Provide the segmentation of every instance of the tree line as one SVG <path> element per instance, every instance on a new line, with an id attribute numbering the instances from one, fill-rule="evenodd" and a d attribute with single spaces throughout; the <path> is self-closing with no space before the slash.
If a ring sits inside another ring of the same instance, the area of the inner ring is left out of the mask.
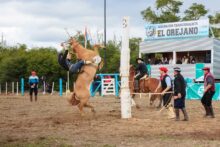
<path id="1" fill-rule="evenodd" d="M 58 52 L 56 48 L 46 47 L 33 48 L 29 48 L 24 44 L 20 44 L 19 46 L 15 46 L 9 47 L 0 46 L 0 83 L 20 81 L 21 77 L 25 79 L 25 83 L 27 86 L 27 81 L 30 74 L 32 70 L 35 70 L 40 78 L 45 76 L 46 81 L 50 83 L 54 81 L 58 81 L 59 78 L 63 78 L 64 82 L 66 81 L 67 73 L 63 68 L 58 65 L 57 58 Z M 141 10 L 141 14 L 146 21 L 152 23 L 160 23 L 181 21 L 188 20 L 196 20 L 208 14 L 208 11 L 203 4 L 194 3 L 187 9 L 186 9 L 182 15 L 180 12 L 180 8 L 183 4 L 183 2 L 176 0 L 156 0 L 155 4 L 155 8 L 149 7 L 142 11 Z M 100 49 L 99 51 L 102 58 L 103 58 L 106 50 L 106 62 L 102 70 L 98 71 L 98 73 L 118 73 L 120 64 L 120 50 L 121 42 L 108 41 L 105 49 Z M 131 38 L 129 46 L 131 51 L 131 64 L 135 64 L 135 60 L 138 56 L 139 48 L 139 43 L 142 41 L 141 38 Z M 208 15 L 211 24 L 215 24 L 220 22 L 220 13 L 217 13 L 213 15 Z M 84 37 L 82 32 L 74 36 L 84 46 Z M 220 29 L 214 27 L 213 32 L 216 37 L 220 37 Z M 71 82 L 76 79 L 76 75 L 71 75 Z M 92 48 L 92 46 L 88 40 L 88 48 Z M 76 62 L 76 58 L 74 57 L 72 62 Z"/>
<path id="2" fill-rule="evenodd" d="M 193 4 L 182 13 L 180 10 L 183 5 L 183 1 L 175 0 L 156 0 L 155 3 L 154 7 L 147 7 L 145 10 L 141 11 L 141 14 L 144 20 L 150 23 L 156 24 L 157 23 L 162 23 L 175 22 L 193 20 L 197 20 L 203 17 L 205 17 L 209 18 L 210 24 L 216 24 L 220 23 L 220 13 L 218 12 L 217 12 L 214 14 L 210 14 L 208 9 L 202 4 L 196 3 L 191 3 Z M 213 35 L 214 34 L 215 37 L 218 38 L 220 37 L 220 28 L 212 28 L 213 32 L 213 34 L 210 32 L 210 36 Z"/>
<path id="3" fill-rule="evenodd" d="M 25 80 L 25 86 L 28 87 L 28 78 L 30 75 L 32 70 L 36 71 L 39 78 L 43 77 L 46 78 L 46 82 L 51 83 L 56 81 L 58 85 L 58 79 L 61 78 L 66 82 L 67 78 L 67 71 L 62 68 L 58 63 L 58 52 L 56 48 L 47 47 L 33 48 L 29 48 L 24 44 L 18 46 L 6 47 L 0 46 L 0 83 L 11 82 L 19 82 L 23 77 Z M 102 69 L 97 73 L 118 73 L 120 64 L 120 50 L 121 42 L 117 43 L 112 41 L 109 41 L 106 46 L 106 63 Z M 130 38 L 131 58 L 131 62 L 134 63 L 136 58 L 138 55 L 140 38 Z M 74 81 L 77 75 L 70 75 L 70 83 Z M 78 39 L 81 44 L 84 44 L 84 40 L 82 40 L 82 33 Z M 99 51 L 102 58 L 104 57 L 104 49 L 100 49 Z M 72 62 L 75 63 L 77 58 L 73 56 Z M 88 48 L 92 49 L 92 46 L 88 41 Z M 72 88 L 72 83 L 71 86 Z"/>

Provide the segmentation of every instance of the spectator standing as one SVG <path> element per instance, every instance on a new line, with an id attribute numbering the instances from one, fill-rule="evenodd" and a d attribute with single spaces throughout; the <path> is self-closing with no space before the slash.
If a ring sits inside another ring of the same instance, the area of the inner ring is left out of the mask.
<path id="1" fill-rule="evenodd" d="M 172 108 L 170 104 L 172 97 L 172 81 L 171 77 L 167 74 L 168 70 L 166 67 L 162 67 L 158 68 L 160 69 L 160 83 L 156 89 L 155 91 L 156 91 L 161 87 L 162 87 L 162 91 L 161 95 L 163 96 L 163 105 L 167 110 L 168 108 L 168 112 L 169 118 L 175 118 L 175 113 L 174 115 L 173 106 Z"/>
<path id="2" fill-rule="evenodd" d="M 179 121 L 180 117 L 179 115 L 179 111 L 180 109 L 183 113 L 184 117 L 183 121 L 188 121 L 188 116 L 185 108 L 185 104 L 186 88 L 186 84 L 184 78 L 181 74 L 181 69 L 179 67 L 175 67 L 174 70 L 174 78 L 175 76 L 174 81 L 174 104 L 176 119 L 176 121 Z"/>
<path id="3" fill-rule="evenodd" d="M 165 57 L 164 60 L 164 64 L 169 64 L 167 57 Z"/>
<path id="4" fill-rule="evenodd" d="M 205 67 L 204 69 L 203 67 L 204 73 L 204 92 L 203 96 L 201 100 L 201 102 L 204 107 L 206 114 L 205 113 L 204 117 L 208 117 L 212 118 L 216 117 L 214 115 L 214 113 L 212 105 L 212 99 L 215 93 L 215 79 L 213 75 L 211 74 L 210 69 L 209 67 Z"/>
<path id="5" fill-rule="evenodd" d="M 37 76 L 35 71 L 33 71 L 32 70 L 31 75 L 29 78 L 30 93 L 30 100 L 32 103 L 33 97 L 33 91 L 35 96 L 35 101 L 37 101 L 38 87 L 39 80 L 38 76 Z"/>
<path id="6" fill-rule="evenodd" d="M 173 59 L 172 56 L 169 60 L 169 64 L 173 64 Z"/>

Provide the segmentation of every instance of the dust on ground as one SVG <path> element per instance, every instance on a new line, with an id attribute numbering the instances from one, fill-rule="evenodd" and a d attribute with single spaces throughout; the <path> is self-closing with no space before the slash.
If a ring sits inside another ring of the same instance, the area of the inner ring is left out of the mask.
<path id="1" fill-rule="evenodd" d="M 141 109 L 132 108 L 132 119 L 121 119 L 120 104 L 120 99 L 113 97 L 100 97 L 90 98 L 90 103 L 95 106 L 96 112 L 95 116 L 89 109 L 86 109 L 86 116 L 82 117 L 80 115 L 77 107 L 69 106 L 65 97 L 46 95 L 48 96 L 39 96 L 39 97 L 37 102 L 30 102 L 28 96 L 0 96 L 0 146 L 63 146 L 86 147 L 145 147 L 149 146 L 158 147 L 165 146 L 180 147 L 205 146 L 209 147 L 211 146 L 215 147 L 220 146 L 220 102 L 213 102 L 216 119 L 207 119 L 203 118 L 204 111 L 199 100 L 187 100 L 187 110 L 189 115 L 190 121 L 186 122 L 181 121 L 177 122 L 171 119 L 168 119 L 165 110 L 160 113 L 155 107 L 150 107 L 148 98 L 136 98 L 137 103 L 140 105 Z"/>

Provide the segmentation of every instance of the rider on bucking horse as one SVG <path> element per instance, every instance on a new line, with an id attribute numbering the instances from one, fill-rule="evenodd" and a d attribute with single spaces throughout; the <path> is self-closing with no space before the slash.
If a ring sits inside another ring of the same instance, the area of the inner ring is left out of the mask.
<path id="1" fill-rule="evenodd" d="M 144 64 L 144 60 L 141 58 L 137 58 L 136 61 L 138 64 L 135 70 L 137 74 L 135 76 L 135 91 L 138 92 L 139 92 L 139 80 L 145 76 L 149 77 L 148 76 L 148 72 L 145 62 Z"/>
<path id="2" fill-rule="evenodd" d="M 58 56 L 58 61 L 61 66 L 65 69 L 71 73 L 73 73 L 74 74 L 79 72 L 83 65 L 87 64 L 91 64 L 93 62 L 84 60 L 79 60 L 78 62 L 74 64 L 71 62 L 72 56 L 68 51 L 68 50 L 64 45 L 62 42 L 61 45 L 65 50 L 64 55 L 63 53 L 59 53 Z"/>

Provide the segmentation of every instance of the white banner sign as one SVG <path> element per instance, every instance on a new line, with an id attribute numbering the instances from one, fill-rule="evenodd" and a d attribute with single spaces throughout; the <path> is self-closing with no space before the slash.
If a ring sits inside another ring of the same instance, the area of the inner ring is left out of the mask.
<path id="1" fill-rule="evenodd" d="M 145 27 L 146 31 L 146 35 L 145 40 L 164 39 L 179 38 L 198 37 L 207 37 L 209 34 L 209 20 L 207 19 L 203 19 L 205 20 L 188 21 L 180 22 L 169 23 L 157 24 L 147 24 Z"/>

